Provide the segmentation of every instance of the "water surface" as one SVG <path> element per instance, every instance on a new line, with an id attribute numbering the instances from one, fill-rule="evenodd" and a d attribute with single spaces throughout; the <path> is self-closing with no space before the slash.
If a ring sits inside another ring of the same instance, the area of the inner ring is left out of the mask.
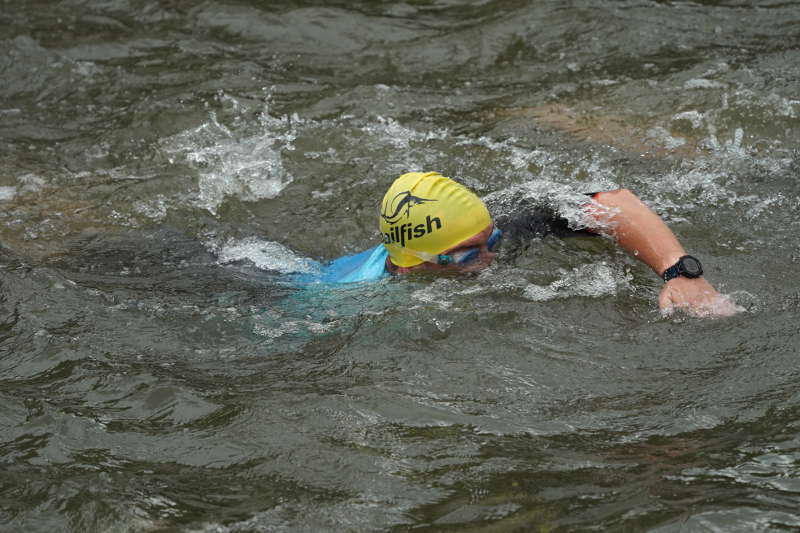
<path id="1" fill-rule="evenodd" d="M 73 1 L 6 3 L 0 18 L 0 530 L 129 532 L 508 531 L 785 531 L 800 528 L 800 407 L 798 353 L 800 186 L 800 3 L 711 1 L 450 2 Z M 334 287 L 297 287 L 286 274 L 378 243 L 377 204 L 394 176 L 415 170 L 439 170 L 491 199 L 517 189 L 566 201 L 585 191 L 630 187 L 666 219 L 690 252 L 703 259 L 708 278 L 747 310 L 734 318 L 712 320 L 662 316 L 657 312 L 658 278 L 603 239 L 544 240 L 476 275 L 454 278 L 413 277 Z"/>

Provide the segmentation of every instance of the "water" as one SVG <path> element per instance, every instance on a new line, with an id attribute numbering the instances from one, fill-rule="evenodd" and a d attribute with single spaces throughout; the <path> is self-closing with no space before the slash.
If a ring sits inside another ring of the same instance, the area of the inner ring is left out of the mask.
<path id="1" fill-rule="evenodd" d="M 0 510 L 0 531 L 196 532 L 331 531 L 784 531 L 800 529 L 800 378 L 797 365 L 799 286 L 800 2 L 497 2 L 174 2 L 5 2 L 0 12 Z M 710 280 L 747 310 L 729 319 L 664 318 L 657 312 L 658 281 L 648 269 L 601 239 L 545 240 L 477 275 L 452 278 L 413 277 L 327 288 L 298 288 L 287 281 L 288 273 L 312 270 L 315 261 L 360 251 L 378 242 L 377 202 L 394 176 L 410 170 L 436 170 L 462 181 L 491 201 L 520 189 L 564 203 L 584 191 L 628 186 L 658 211 L 705 266 Z"/>

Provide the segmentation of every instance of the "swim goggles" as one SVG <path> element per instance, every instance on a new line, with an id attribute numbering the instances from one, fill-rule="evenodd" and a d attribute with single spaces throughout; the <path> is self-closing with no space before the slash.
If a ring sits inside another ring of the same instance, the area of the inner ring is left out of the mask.
<path id="1" fill-rule="evenodd" d="M 452 254 L 432 254 L 415 250 L 408 248 L 404 248 L 404 251 L 423 260 L 424 261 L 444 266 L 449 265 L 465 265 L 475 261 L 480 255 L 481 247 L 471 247 Z M 489 251 L 494 252 L 497 248 L 502 237 L 502 230 L 495 228 L 489 237 L 486 244 Z"/>

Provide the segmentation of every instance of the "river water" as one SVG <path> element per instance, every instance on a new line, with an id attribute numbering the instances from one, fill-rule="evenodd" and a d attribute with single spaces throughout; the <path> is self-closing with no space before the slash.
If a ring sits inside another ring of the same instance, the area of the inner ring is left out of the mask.
<path id="1" fill-rule="evenodd" d="M 92 532 L 653 531 L 783 531 L 800 529 L 800 291 L 800 2 L 792 0 L 582 0 L 543 2 L 515 0 L 377 2 L 81 0 L 4 2 L 0 16 L 0 530 L 11 532 Z M 666 219 L 690 252 L 703 260 L 709 280 L 746 310 L 725 320 L 662 316 L 657 310 L 660 282 L 647 268 L 603 239 L 545 239 L 477 275 L 438 278 L 412 277 L 334 287 L 293 287 L 286 274 L 378 243 L 378 202 L 394 176 L 416 170 L 439 170 L 490 198 L 513 189 L 560 197 L 615 187 L 631 188 Z"/>

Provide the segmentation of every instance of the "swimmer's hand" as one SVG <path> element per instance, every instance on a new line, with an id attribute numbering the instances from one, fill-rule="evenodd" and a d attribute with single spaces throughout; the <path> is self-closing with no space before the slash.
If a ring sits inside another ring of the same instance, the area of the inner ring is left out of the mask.
<path id="1" fill-rule="evenodd" d="M 659 296 L 659 307 L 664 315 L 669 315 L 676 311 L 681 311 L 691 316 L 700 317 L 726 317 L 745 310 L 731 301 L 727 296 L 721 294 L 707 281 L 702 277 L 692 279 L 680 276 L 666 282 Z"/>

